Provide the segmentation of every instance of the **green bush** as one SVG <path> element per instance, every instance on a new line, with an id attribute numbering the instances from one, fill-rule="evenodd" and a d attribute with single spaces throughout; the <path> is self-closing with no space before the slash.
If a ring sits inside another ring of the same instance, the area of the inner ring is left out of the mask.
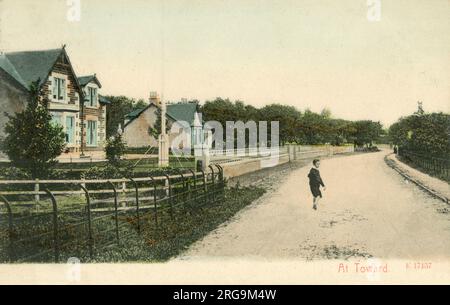
<path id="1" fill-rule="evenodd" d="M 88 169 L 88 170 L 81 174 L 82 179 L 90 180 L 113 179 L 123 178 L 123 175 L 120 169 L 116 167 L 111 165 L 106 165 L 108 166 L 98 167 L 92 167 Z"/>
<path id="2" fill-rule="evenodd" d="M 121 158 L 125 153 L 125 151 L 126 147 L 121 134 L 118 134 L 115 136 L 107 139 L 105 149 L 106 157 L 111 165 L 118 166 Z"/>
<path id="3" fill-rule="evenodd" d="M 31 175 L 26 171 L 22 169 L 15 167 L 6 167 L 8 168 L 3 168 L 0 175 L 0 179 L 5 180 L 29 180 L 31 179 Z"/>

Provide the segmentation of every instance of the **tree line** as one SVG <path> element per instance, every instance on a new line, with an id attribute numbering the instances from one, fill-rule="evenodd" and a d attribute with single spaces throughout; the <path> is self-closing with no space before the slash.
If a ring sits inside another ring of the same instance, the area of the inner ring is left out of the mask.
<path id="1" fill-rule="evenodd" d="M 256 121 L 278 121 L 280 125 L 280 144 L 291 143 L 310 145 L 326 144 L 341 145 L 350 143 L 356 146 L 371 146 L 375 142 L 380 142 L 386 134 L 381 123 L 370 120 L 351 121 L 333 117 L 329 109 L 323 109 L 319 114 L 308 109 L 301 111 L 293 106 L 284 105 L 275 103 L 259 108 L 250 105 L 238 100 L 232 101 L 218 97 L 213 100 L 206 100 L 199 109 L 203 116 L 203 121 L 218 121 L 225 127 L 227 121 Z M 114 136 L 120 124 L 123 128 L 125 114 L 135 110 L 144 108 L 148 103 L 143 100 L 137 100 L 123 96 L 106 96 L 112 102 L 107 108 L 107 137 Z M 270 136 L 270 123 L 267 130 Z"/>
<path id="2" fill-rule="evenodd" d="M 201 106 L 201 111 L 204 121 L 219 121 L 224 127 L 227 121 L 242 121 L 244 122 L 253 121 L 257 122 L 262 121 L 278 121 L 280 130 L 279 134 L 280 138 L 280 144 L 292 143 L 308 145 L 324 144 L 341 145 L 349 143 L 359 146 L 371 146 L 381 138 L 386 133 L 383 129 L 381 123 L 369 120 L 351 121 L 332 117 L 330 110 L 324 109 L 320 113 L 316 113 L 308 109 L 301 111 L 293 106 L 278 104 L 272 104 L 259 108 L 246 104 L 241 101 L 235 101 L 233 102 L 228 99 L 216 98 L 215 100 L 207 101 Z"/>
<path id="3" fill-rule="evenodd" d="M 412 115 L 400 118 L 397 122 L 391 125 L 389 129 L 389 137 L 393 144 L 399 147 L 400 150 L 404 149 L 412 152 L 419 153 L 431 156 L 446 158 L 450 158 L 450 115 L 442 112 L 436 113 L 425 113 L 421 106 L 419 106 L 418 110 Z"/>

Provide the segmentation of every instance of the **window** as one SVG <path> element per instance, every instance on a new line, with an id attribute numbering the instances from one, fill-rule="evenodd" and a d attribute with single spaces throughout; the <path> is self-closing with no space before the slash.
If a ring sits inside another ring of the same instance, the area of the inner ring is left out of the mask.
<path id="1" fill-rule="evenodd" d="M 74 144 L 75 125 L 75 118 L 72 116 L 67 116 L 66 119 L 66 142 L 70 144 Z"/>
<path id="2" fill-rule="evenodd" d="M 87 98 L 88 102 L 87 105 L 91 107 L 96 107 L 97 105 L 97 90 L 96 88 L 88 87 L 87 94 Z"/>
<path id="3" fill-rule="evenodd" d="M 52 91 L 53 99 L 59 101 L 65 101 L 66 97 L 66 81 L 64 78 L 54 77 L 53 80 L 53 86 Z"/>
<path id="4" fill-rule="evenodd" d="M 87 121 L 87 145 L 90 146 L 97 146 L 97 122 L 95 121 Z"/>

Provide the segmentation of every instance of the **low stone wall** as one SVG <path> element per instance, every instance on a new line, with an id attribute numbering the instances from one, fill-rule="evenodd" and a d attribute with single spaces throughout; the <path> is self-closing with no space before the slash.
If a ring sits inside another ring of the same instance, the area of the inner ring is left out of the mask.
<path id="1" fill-rule="evenodd" d="M 237 161 L 223 162 L 218 163 L 224 168 L 224 176 L 227 178 L 237 177 L 248 173 L 253 172 L 269 167 L 280 165 L 291 161 L 314 158 L 330 156 L 337 154 L 349 153 L 353 152 L 353 146 L 334 147 L 332 146 L 312 146 L 305 149 L 305 147 L 296 145 L 290 145 L 285 149 L 286 153 L 280 154 L 279 158 L 262 157 L 258 158 L 252 158 L 248 157 Z"/>
<path id="2" fill-rule="evenodd" d="M 278 160 L 271 161 L 270 158 L 262 158 L 248 159 L 226 163 L 222 163 L 221 165 L 224 171 L 224 177 L 229 178 L 235 177 L 260 170 L 267 167 L 275 166 L 283 164 L 289 162 L 289 155 L 284 155 L 280 156 Z"/>

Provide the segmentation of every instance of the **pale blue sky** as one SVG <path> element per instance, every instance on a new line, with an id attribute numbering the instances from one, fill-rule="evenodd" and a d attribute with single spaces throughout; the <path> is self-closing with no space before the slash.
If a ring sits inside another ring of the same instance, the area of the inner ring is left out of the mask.
<path id="1" fill-rule="evenodd" d="M 381 22 L 368 22 L 366 0 L 299 0 L 295 1 L 217 0 L 168 0 L 164 2 L 165 13 L 162 19 L 162 0 L 82 0 L 81 22 L 68 22 L 66 0 L 0 0 L 0 50 L 5 51 L 28 50 L 54 48 L 65 44 L 78 76 L 96 72 L 103 85 L 102 94 L 121 94 L 136 98 L 147 98 L 150 91 L 161 91 L 164 74 L 164 97 L 170 101 L 182 98 L 212 99 L 218 96 L 239 99 L 256 106 L 277 102 L 296 106 L 302 110 L 308 107 L 317 111 L 327 106 L 335 116 L 350 119 L 374 119 L 389 124 L 402 115 L 407 115 L 415 110 L 417 100 L 423 100 L 425 110 L 450 112 L 450 2 L 446 0 L 381 0 L 382 7 Z M 162 53 L 162 40 L 165 47 Z"/>

